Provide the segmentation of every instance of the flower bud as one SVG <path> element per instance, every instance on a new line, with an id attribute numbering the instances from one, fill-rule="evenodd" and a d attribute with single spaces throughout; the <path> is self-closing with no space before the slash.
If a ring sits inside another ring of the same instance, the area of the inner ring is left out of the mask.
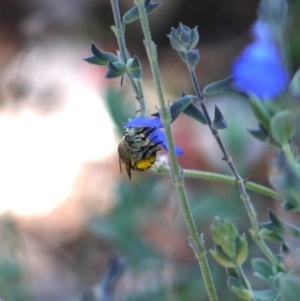
<path id="1" fill-rule="evenodd" d="M 198 32 L 196 27 L 192 29 L 180 23 L 179 27 L 175 30 L 173 27 L 169 36 L 171 45 L 173 49 L 184 54 L 188 53 L 186 52 L 190 50 L 191 50 L 198 44 L 199 38 Z"/>
<path id="2" fill-rule="evenodd" d="M 212 235 L 213 239 L 216 244 L 215 249 L 211 253 L 216 260 L 222 265 L 226 267 L 236 267 L 242 265 L 245 260 L 246 260 L 248 252 L 248 248 L 246 239 L 244 235 L 239 235 L 237 229 L 233 223 L 229 220 L 224 220 L 219 218 L 215 218 L 213 226 L 211 227 Z"/>
<path id="3" fill-rule="evenodd" d="M 189 68 L 193 70 L 197 65 L 199 62 L 200 54 L 199 56 L 199 51 L 196 49 L 192 49 L 194 50 L 189 50 L 186 54 L 186 62 Z"/>
<path id="4" fill-rule="evenodd" d="M 133 78 L 140 79 L 142 78 L 142 69 L 141 65 L 137 56 L 134 56 L 133 60 L 132 58 L 128 59 L 127 64 L 127 71 Z"/>

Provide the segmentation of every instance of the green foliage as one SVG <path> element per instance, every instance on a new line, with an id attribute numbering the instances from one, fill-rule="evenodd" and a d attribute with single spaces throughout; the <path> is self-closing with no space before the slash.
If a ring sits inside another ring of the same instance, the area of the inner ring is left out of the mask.
<path id="1" fill-rule="evenodd" d="M 186 112 L 187 109 L 192 105 L 193 105 L 192 102 L 198 98 L 196 97 L 191 95 L 187 95 L 183 94 L 183 96 L 179 99 L 173 102 L 170 107 L 171 122 L 173 122 L 182 112 Z M 151 115 L 153 116 L 160 117 L 158 112 L 153 114 Z"/>
<path id="2" fill-rule="evenodd" d="M 207 122 L 203 113 L 202 112 L 195 104 L 191 103 L 189 106 L 184 109 L 183 113 L 196 120 L 203 124 L 207 124 Z"/>
<path id="3" fill-rule="evenodd" d="M 212 128 L 215 130 L 219 130 L 227 128 L 227 123 L 222 114 L 220 110 L 216 105 L 215 108 L 215 116 L 212 124 Z"/>
<path id="4" fill-rule="evenodd" d="M 119 61 L 114 62 L 110 61 L 109 61 L 107 65 L 107 71 L 105 75 L 106 78 L 114 78 L 119 77 L 125 73 L 126 69 L 127 69 L 125 64 L 123 62 Z"/>
<path id="5" fill-rule="evenodd" d="M 300 290 L 299 282 L 300 280 L 298 276 L 291 274 L 284 274 L 286 275 L 281 275 L 281 277 L 279 277 L 279 286 L 280 290 L 282 293 L 282 299 L 285 301 L 295 301 L 299 300 Z"/>
<path id="6" fill-rule="evenodd" d="M 226 78 L 216 82 L 210 84 L 206 86 L 203 90 L 203 94 L 208 96 L 209 95 L 228 93 L 236 93 L 237 91 L 237 90 L 234 85 L 233 77 L 231 76 L 226 77 Z"/>
<path id="7" fill-rule="evenodd" d="M 259 289 L 253 288 L 242 267 L 250 256 L 252 243 L 248 243 L 245 234 L 240 235 L 238 227 L 228 218 L 215 218 L 211 230 L 214 247 L 210 252 L 213 258 L 227 269 L 227 283 L 230 290 L 240 299 L 256 301 L 292 301 L 295 296 L 299 296 L 299 280 L 291 270 L 285 266 L 283 258 L 293 249 L 286 243 L 286 235 L 299 239 L 300 231 L 297 227 L 278 218 L 271 210 L 268 214 L 269 221 L 258 224 L 256 211 L 245 189 L 244 182 L 217 131 L 227 128 L 227 123 L 218 107 L 215 105 L 215 116 L 212 122 L 206 107 L 206 97 L 216 94 L 244 92 L 250 94 L 250 91 L 237 91 L 234 75 L 207 85 L 202 92 L 196 76 L 195 69 L 200 59 L 199 51 L 195 48 L 200 40 L 197 27 L 193 28 L 180 24 L 177 29 L 172 28 L 169 38 L 171 46 L 185 63 L 197 96 L 183 95 L 168 108 L 166 107 L 158 68 L 155 45 L 151 40 L 146 14 L 155 9 L 160 4 L 147 1 L 135 1 L 136 5 L 123 16 L 122 26 L 117 24 L 113 28 L 120 46 L 120 61 L 116 56 L 109 60 L 109 55 L 93 47 L 92 52 L 94 56 L 86 61 L 106 65 L 108 69 L 106 76 L 110 78 L 127 75 L 139 101 L 143 99 L 142 84 L 142 67 L 137 57 L 130 58 L 124 41 L 125 25 L 140 18 L 145 38 L 146 49 L 153 74 L 159 101 L 160 110 L 152 116 L 166 116 L 169 109 L 172 123 L 182 112 L 208 126 L 222 152 L 223 158 L 234 177 L 235 182 L 251 223 L 250 233 L 254 241 L 267 259 L 255 258 L 251 261 L 254 274 L 267 288 Z M 297 134 L 297 124 L 299 117 L 299 70 L 288 88 L 285 84 L 278 94 L 269 97 L 250 95 L 249 102 L 253 113 L 258 123 L 258 129 L 249 130 L 252 136 L 266 144 L 274 146 L 282 152 L 275 163 L 278 173 L 272 181 L 275 188 L 281 193 L 284 200 L 283 208 L 287 210 L 300 210 L 299 192 L 300 188 L 300 169 L 292 146 L 293 140 Z M 130 255 L 131 263 L 140 264 L 147 258 L 160 261 L 161 257 L 155 249 L 137 230 L 146 218 L 144 208 L 155 217 L 155 210 L 163 196 L 154 193 L 159 186 L 157 179 L 147 178 L 145 182 L 138 180 L 134 186 L 119 184 L 118 205 L 108 218 L 95 217 L 91 224 L 91 232 L 98 237 L 106 237 L 117 249 Z M 189 233 L 192 247 L 200 266 L 209 298 L 214 301 L 218 299 L 212 281 L 211 272 L 207 263 L 204 243 L 199 237 L 191 209 L 197 219 L 208 220 L 207 213 L 216 209 L 209 208 L 203 199 L 197 204 L 188 204 L 181 168 L 174 153 L 169 153 L 172 177 Z M 258 10 L 259 22 L 264 22 L 265 27 L 260 27 L 267 32 L 256 33 L 256 42 L 265 45 L 280 45 L 283 49 L 283 34 L 289 17 L 287 2 L 283 0 L 262 0 Z M 168 145 L 172 145 L 172 135 L 168 124 L 164 124 Z M 287 79 L 285 69 L 275 68 L 284 83 Z M 193 280 L 184 278 L 177 283 L 177 288 L 184 283 L 186 289 Z M 280 256 L 268 246 L 267 242 L 277 243 Z M 161 294 L 156 292 L 149 297 L 156 300 L 163 299 Z M 115 116 L 119 114 L 112 109 L 112 101 L 108 105 Z M 183 294 L 181 290 L 178 294 L 190 299 L 189 294 Z M 209 196 L 210 208 L 214 197 Z M 141 110 L 148 106 L 139 103 Z M 120 101 L 118 108 L 125 111 Z M 273 80 L 265 83 L 272 87 Z M 115 19 L 121 18 L 116 13 L 114 8 Z M 247 162 L 247 158 L 243 156 L 243 163 Z M 280 49 L 278 56 L 285 51 Z M 114 119 L 119 122 L 120 115 Z M 239 143 L 245 138 L 240 136 Z M 264 48 L 255 48 L 263 52 Z M 290 285 L 292 290 L 286 290 Z"/>
<path id="8" fill-rule="evenodd" d="M 295 128 L 295 117 L 294 113 L 289 110 L 285 110 L 278 113 L 274 116 L 272 117 L 270 125 L 271 125 L 271 132 L 276 141 L 282 145 L 283 145 L 289 142 L 289 141 L 295 134 L 296 129 Z"/>
<path id="9" fill-rule="evenodd" d="M 197 45 L 199 41 L 199 35 L 196 27 L 192 29 L 180 23 L 177 29 L 172 28 L 171 33 L 167 36 L 169 37 L 172 48 L 177 51 L 181 58 L 182 58 L 185 62 L 187 58 L 186 56 L 188 52 L 190 57 L 191 56 L 190 60 L 191 66 L 195 66 L 198 63 L 199 59 L 199 55 L 197 55 L 197 52 L 189 52 L 189 51 L 194 49 Z"/>
<path id="10" fill-rule="evenodd" d="M 216 217 L 212 226 L 211 227 L 212 237 L 216 245 L 215 246 L 214 250 L 210 250 L 211 253 L 216 260 L 222 265 L 227 268 L 235 268 L 241 266 L 247 258 L 248 251 L 248 247 L 247 242 L 245 235 L 240 236 L 236 227 L 230 220 L 226 220 Z"/>
<path id="11" fill-rule="evenodd" d="M 102 66 L 106 66 L 110 61 L 112 62 L 116 62 L 119 60 L 114 54 L 106 52 L 104 52 L 97 48 L 94 43 L 91 43 L 91 51 L 93 55 L 93 56 L 83 59 L 86 61 L 91 64 L 99 65 Z"/>
<path id="12" fill-rule="evenodd" d="M 142 77 L 142 67 L 137 56 L 134 56 L 134 58 L 127 61 L 127 70 L 129 75 L 136 79 L 141 79 Z"/>
<path id="13" fill-rule="evenodd" d="M 299 97 L 300 93 L 300 69 L 298 69 L 298 70 L 293 77 L 293 79 L 291 81 L 289 89 L 290 89 L 291 94 L 295 97 Z"/>
<path id="14" fill-rule="evenodd" d="M 123 19 L 123 27 L 126 23 L 127 24 L 134 22 L 134 21 L 139 19 L 139 13 L 138 8 L 137 6 L 133 6 L 129 11 L 124 14 Z M 148 14 L 156 9 L 161 3 L 159 2 L 150 2 L 150 0 L 145 0 L 145 7 L 146 11 Z"/>
<path id="15" fill-rule="evenodd" d="M 237 295 L 242 299 L 245 300 L 253 300 L 253 294 L 250 290 L 246 288 L 238 278 L 230 277 L 228 279 L 228 287 Z"/>

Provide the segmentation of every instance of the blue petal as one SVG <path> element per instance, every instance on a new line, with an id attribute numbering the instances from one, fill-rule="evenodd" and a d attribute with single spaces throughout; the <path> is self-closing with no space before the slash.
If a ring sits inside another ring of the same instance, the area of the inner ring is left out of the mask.
<path id="1" fill-rule="evenodd" d="M 155 143 L 161 144 L 166 151 L 168 151 L 167 141 L 165 132 L 164 132 L 160 130 L 157 130 L 152 133 L 151 133 L 149 138 Z M 183 151 L 177 146 L 175 146 L 175 153 L 178 155 L 182 155 L 183 153 Z"/>
<path id="2" fill-rule="evenodd" d="M 161 122 L 160 118 L 154 117 L 136 117 L 134 118 L 129 120 L 124 126 L 124 127 L 129 128 L 134 128 L 147 127 L 162 128 L 163 126 Z"/>
<path id="3" fill-rule="evenodd" d="M 274 44 L 264 41 L 255 41 L 246 48 L 240 56 L 234 63 L 232 68 L 235 84 L 237 88 L 245 92 L 252 93 L 263 99 L 269 99 L 278 96 L 287 87 L 288 81 L 288 74 L 282 63 L 279 51 L 277 49 Z"/>
<path id="4" fill-rule="evenodd" d="M 268 24 L 261 20 L 257 20 L 252 27 L 252 34 L 256 41 L 265 42 L 272 42 L 273 40 L 273 35 Z"/>

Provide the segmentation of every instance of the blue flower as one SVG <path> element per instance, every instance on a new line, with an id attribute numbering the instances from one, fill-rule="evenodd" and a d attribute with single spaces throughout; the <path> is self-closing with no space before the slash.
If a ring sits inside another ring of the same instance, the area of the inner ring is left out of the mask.
<path id="1" fill-rule="evenodd" d="M 165 150 L 168 151 L 167 141 L 165 132 L 159 129 L 164 127 L 159 117 L 136 117 L 132 119 L 130 119 L 125 125 L 124 123 L 124 127 L 129 128 L 154 128 L 154 131 L 149 135 L 149 139 L 154 143 L 162 145 Z M 183 152 L 179 147 L 175 146 L 175 152 L 178 156 L 183 154 Z"/>
<path id="2" fill-rule="evenodd" d="M 254 94 L 260 98 L 265 100 L 274 98 L 284 91 L 288 84 L 289 77 L 286 69 L 284 65 L 279 51 L 272 40 L 272 34 L 266 24 L 260 21 L 254 24 L 253 31 L 254 41 L 244 49 L 241 55 L 237 58 L 232 67 L 232 71 L 235 84 L 237 88 L 247 93 Z"/>

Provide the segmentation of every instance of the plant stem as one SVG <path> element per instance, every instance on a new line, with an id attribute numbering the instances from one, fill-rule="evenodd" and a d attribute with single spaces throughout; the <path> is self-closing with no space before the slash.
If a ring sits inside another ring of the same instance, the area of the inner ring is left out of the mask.
<path id="1" fill-rule="evenodd" d="M 162 122 L 163 122 L 167 138 L 172 176 L 177 193 L 190 236 L 191 240 L 191 244 L 195 253 L 195 255 L 198 260 L 202 273 L 210 301 L 216 301 L 218 300 L 216 292 L 210 271 L 206 255 L 206 252 L 203 241 L 200 241 L 196 226 L 191 213 L 184 185 L 184 179 L 182 170 L 178 163 L 174 148 L 173 140 L 170 123 L 171 120 L 169 108 L 167 109 L 164 98 L 157 58 L 156 47 L 152 40 L 147 17 L 144 5 L 144 0 L 136 0 L 134 1 L 138 8 L 143 32 L 144 33 L 145 41 L 144 41 L 150 65 L 161 110 L 160 115 Z"/>
<path id="2" fill-rule="evenodd" d="M 236 182 L 234 177 L 232 176 L 224 175 L 210 172 L 194 170 L 183 169 L 183 173 L 184 177 L 215 181 L 235 185 Z M 255 191 L 259 193 L 280 201 L 284 201 L 282 195 L 271 189 L 256 183 L 249 181 L 245 181 L 244 186 L 250 190 Z M 168 174 L 171 172 L 169 167 L 165 166 L 159 166 L 156 168 L 151 168 L 153 169 L 157 172 L 161 174 Z"/>
<path id="3" fill-rule="evenodd" d="M 237 274 L 239 278 L 243 283 L 248 290 L 252 292 L 253 291 L 251 285 L 246 276 L 243 270 L 242 266 L 237 266 L 235 269 Z M 256 301 L 256 300 L 253 296 L 252 301 Z"/>
<path id="4" fill-rule="evenodd" d="M 130 58 L 129 53 L 126 47 L 125 36 L 125 29 L 122 24 L 121 21 L 119 6 L 118 0 L 111 0 L 111 4 L 115 23 L 115 25 L 112 29 L 115 34 L 117 39 L 120 52 L 120 57 L 122 61 L 126 64 L 129 58 Z M 143 116 L 146 114 L 147 106 L 146 102 L 144 98 L 141 82 L 141 81 L 134 78 L 127 73 L 127 76 L 132 87 L 136 95 L 137 100 L 139 104 L 139 107 L 138 114 L 136 115 Z"/>
<path id="5" fill-rule="evenodd" d="M 298 165 L 295 161 L 294 155 L 293 155 L 290 143 L 286 143 L 282 145 L 282 149 L 286 157 L 287 161 L 291 168 L 296 174 L 296 175 L 300 175 L 300 171 L 299 170 Z"/>
<path id="6" fill-rule="evenodd" d="M 228 165 L 234 177 L 236 185 L 240 193 L 240 197 L 242 200 L 247 211 L 253 230 L 249 232 L 251 233 L 254 240 L 264 253 L 271 263 L 282 269 L 282 267 L 277 259 L 268 247 L 260 236 L 259 231 L 259 227 L 257 219 L 257 214 L 253 206 L 250 198 L 245 188 L 244 181 L 241 177 L 238 172 L 221 139 L 218 133 L 218 131 L 212 128 L 212 123 L 205 104 L 205 99 L 202 94 L 200 89 L 195 71 L 192 69 L 188 68 L 192 81 L 195 90 L 198 97 L 200 106 L 202 110 L 208 125 L 219 146 L 221 150 L 223 155 L 223 159 Z"/>

